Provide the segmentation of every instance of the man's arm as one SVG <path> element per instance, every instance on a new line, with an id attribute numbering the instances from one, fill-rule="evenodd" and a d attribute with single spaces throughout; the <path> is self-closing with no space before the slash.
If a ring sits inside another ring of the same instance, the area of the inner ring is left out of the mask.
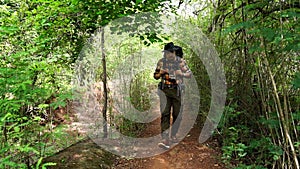
<path id="1" fill-rule="evenodd" d="M 162 59 L 160 59 L 157 64 L 157 66 L 154 73 L 154 79 L 158 80 L 161 76 L 162 77 L 163 74 L 167 72 L 166 71 L 162 69 L 163 65 L 163 63 Z"/>
<path id="2" fill-rule="evenodd" d="M 182 72 L 182 76 L 186 78 L 191 78 L 192 74 L 192 73 L 187 64 L 185 60 L 183 59 L 182 58 L 180 65 L 181 70 Z"/>
<path id="3" fill-rule="evenodd" d="M 156 68 L 154 74 L 154 79 L 158 80 L 161 76 L 160 71 L 160 69 L 158 68 Z"/>

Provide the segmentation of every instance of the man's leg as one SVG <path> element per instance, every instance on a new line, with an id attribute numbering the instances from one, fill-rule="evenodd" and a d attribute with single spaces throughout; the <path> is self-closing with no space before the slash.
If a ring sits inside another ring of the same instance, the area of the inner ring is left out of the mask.
<path id="1" fill-rule="evenodd" d="M 170 128 L 170 112 L 172 105 L 172 98 L 167 95 L 166 96 L 166 105 L 164 110 L 161 115 L 161 131 L 162 141 L 163 142 L 159 143 L 159 147 L 166 149 L 168 149 L 170 148 L 169 135 L 167 130 Z"/>
<path id="2" fill-rule="evenodd" d="M 182 120 L 181 103 L 181 97 L 179 96 L 175 96 L 177 97 L 172 98 L 173 106 L 173 110 L 172 114 L 173 118 L 172 123 L 171 138 L 176 136 L 176 134 L 178 131 L 180 124 L 181 120 Z"/>
<path id="3" fill-rule="evenodd" d="M 168 137 L 168 132 L 166 130 L 170 128 L 170 112 L 172 104 L 172 98 L 171 98 L 167 96 L 166 98 L 167 102 L 164 110 L 161 115 L 161 131 L 162 137 L 163 139 L 167 139 Z"/>
<path id="4" fill-rule="evenodd" d="M 160 100 L 160 112 L 162 113 L 164 110 L 166 106 L 166 102 L 167 102 L 165 93 L 160 89 L 158 89 L 157 93 L 158 91 L 158 95 Z"/>

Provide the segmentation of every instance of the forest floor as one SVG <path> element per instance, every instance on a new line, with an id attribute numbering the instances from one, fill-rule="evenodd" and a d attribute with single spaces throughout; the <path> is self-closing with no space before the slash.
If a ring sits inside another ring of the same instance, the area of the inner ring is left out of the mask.
<path id="1" fill-rule="evenodd" d="M 216 140 L 210 140 L 202 145 L 198 141 L 200 131 L 200 127 L 195 125 L 186 137 L 178 144 L 166 152 L 162 154 L 151 157 L 128 159 L 120 157 L 104 150 L 90 139 L 87 137 L 83 140 L 59 152 L 54 155 L 43 160 L 43 162 L 54 162 L 58 165 L 51 167 L 54 168 L 92 169 L 95 168 L 136 169 L 226 169 L 225 165 L 220 160 L 221 153 L 220 152 L 219 146 Z M 148 124 L 142 136 L 152 135 L 150 134 L 159 130 L 159 118 L 151 123 Z"/>
<path id="2" fill-rule="evenodd" d="M 220 157 L 221 155 L 218 144 L 216 140 L 211 140 L 203 144 L 199 144 L 198 140 L 200 129 L 198 126 L 195 126 L 183 140 L 178 144 L 165 153 L 151 157 L 139 159 L 125 160 L 127 159 L 121 159 L 112 167 L 120 169 L 125 168 L 150 169 L 226 169 L 225 165 L 221 162 Z M 144 133 L 146 135 L 151 135 L 152 132 L 159 129 L 160 120 L 159 119 L 149 124 Z"/>
<path id="3" fill-rule="evenodd" d="M 101 168 L 120 169 L 226 169 L 226 166 L 221 161 L 221 154 L 220 147 L 215 139 L 209 139 L 206 143 L 199 144 L 198 139 L 201 128 L 199 124 L 194 124 L 194 127 L 189 132 L 185 138 L 176 145 L 163 153 L 155 156 L 143 158 L 124 158 L 113 154 L 105 150 L 95 143 L 87 136 L 82 140 L 57 153 L 54 155 L 44 159 L 42 163 L 51 162 L 56 163 L 56 166 L 50 167 L 48 168 L 61 168 L 68 169 L 66 168 L 79 169 L 97 169 Z M 154 135 L 160 132 L 160 120 L 158 117 L 157 119 L 147 124 L 139 137 L 145 137 Z M 85 133 L 80 133 L 76 130 L 75 134 L 83 134 Z M 71 122 L 70 127 L 77 122 Z M 155 113 L 159 113 L 158 107 Z"/>

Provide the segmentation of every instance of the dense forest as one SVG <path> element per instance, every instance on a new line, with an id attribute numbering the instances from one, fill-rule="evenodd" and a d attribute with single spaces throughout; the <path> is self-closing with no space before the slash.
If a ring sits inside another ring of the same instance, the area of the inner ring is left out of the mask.
<path id="1" fill-rule="evenodd" d="M 222 68 L 226 79 L 226 99 L 222 117 L 218 119 L 212 137 L 217 140 L 221 151 L 220 160 L 229 168 L 248 168 L 265 169 L 270 168 L 299 169 L 300 151 L 300 71 L 299 57 L 300 41 L 300 2 L 296 0 L 213 0 L 206 1 L 190 0 L 165 1 L 161 0 L 97 0 L 93 1 L 79 0 L 0 0 L 0 7 L 0 116 L 0 168 L 44 168 L 55 164 L 51 162 L 43 163 L 42 159 L 50 156 L 81 140 L 83 136 L 68 132 L 69 123 L 77 119 L 74 108 L 78 102 L 78 86 L 87 86 L 86 81 L 95 82 L 92 92 L 100 106 L 95 113 L 101 115 L 109 124 L 103 122 L 103 137 L 108 137 L 108 130 L 114 126 L 127 135 L 133 136 L 142 131 L 144 125 L 120 116 L 113 105 L 114 92 L 129 91 L 129 97 L 118 101 L 128 109 L 128 99 L 138 111 L 148 110 L 151 106 L 151 90 L 155 90 L 157 82 L 153 79 L 154 63 L 162 56 L 161 52 L 164 44 L 171 41 L 183 47 L 184 56 L 197 84 L 200 97 L 196 124 L 203 126 L 210 111 L 212 96 L 220 91 L 214 87 L 208 67 L 188 38 L 183 40 L 179 37 L 199 37 L 192 31 L 199 30 L 215 50 L 223 66 L 215 69 Z M 179 22 L 190 27 L 175 30 L 176 34 L 158 29 L 163 27 L 160 17 L 171 16 L 178 19 L 171 23 Z M 113 72 L 121 68 L 121 72 L 132 73 L 136 67 L 150 63 L 150 69 L 137 73 L 132 81 L 122 83 L 123 77 Z M 90 47 L 98 34 L 99 42 L 93 60 L 85 60 L 86 53 L 90 52 Z M 119 89 L 109 84 L 115 79 L 120 79 Z M 145 23 L 144 31 L 129 30 Z M 142 51 L 147 55 L 148 61 L 140 60 Z M 140 16 L 145 17 L 133 21 L 130 16 Z M 201 56 L 212 51 L 202 49 Z M 121 67 L 124 63 L 128 65 L 132 64 L 129 69 Z"/>

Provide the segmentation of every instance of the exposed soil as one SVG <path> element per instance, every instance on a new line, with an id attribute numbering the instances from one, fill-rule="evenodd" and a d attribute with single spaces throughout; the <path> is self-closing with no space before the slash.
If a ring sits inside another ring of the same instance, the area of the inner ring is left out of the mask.
<path id="1" fill-rule="evenodd" d="M 101 168 L 122 169 L 126 168 L 127 169 L 226 169 L 225 165 L 221 162 L 220 157 L 221 155 L 218 144 L 216 140 L 211 139 L 205 143 L 201 144 L 198 141 L 199 134 L 201 130 L 200 124 L 195 124 L 188 134 L 183 140 L 166 152 L 155 156 L 144 158 L 137 158 L 129 159 L 120 157 L 109 152 L 100 147 L 87 137 L 83 140 L 59 152 L 54 155 L 43 160 L 43 163 L 50 162 L 56 163 L 56 166 L 46 168 L 79 169 L 97 169 Z M 156 135 L 160 130 L 160 118 L 148 123 L 145 129 L 139 137 L 146 137 Z M 152 113 L 159 113 L 159 108 Z M 79 133 L 76 128 L 76 134 L 85 134 L 84 133 Z M 73 122 L 73 124 L 78 124 L 78 122 Z"/>
<path id="2" fill-rule="evenodd" d="M 125 168 L 148 169 L 226 169 L 225 165 L 220 162 L 220 152 L 217 148 L 218 145 L 216 141 L 211 140 L 207 143 L 203 144 L 198 143 L 198 139 L 200 131 L 199 127 L 195 126 L 189 133 L 185 139 L 184 139 L 177 145 L 168 151 L 162 154 L 152 157 L 140 159 L 133 159 L 129 160 L 121 158 L 118 160 L 112 168 L 116 168 L 118 169 Z M 157 120 L 151 123 L 150 123 L 144 134 L 147 135 L 151 135 L 151 132 L 155 131 L 159 125 L 159 120 Z"/>
<path id="3" fill-rule="evenodd" d="M 73 145 L 67 148 L 53 156 L 47 158 L 42 162 L 54 162 L 58 164 L 50 168 L 66 168 L 83 169 L 110 168 L 121 169 L 125 168 L 140 169 L 226 169 L 225 165 L 220 162 L 220 153 L 217 142 L 214 139 L 204 144 L 198 143 L 198 135 L 200 132 L 200 128 L 196 126 L 189 132 L 186 138 L 181 141 L 180 143 L 165 153 L 153 157 L 130 159 L 122 158 L 116 155 L 114 155 L 104 150 L 88 138 Z M 152 132 L 156 132 L 159 123 L 159 119 L 149 124 L 144 133 L 143 136 L 151 135 Z"/>

